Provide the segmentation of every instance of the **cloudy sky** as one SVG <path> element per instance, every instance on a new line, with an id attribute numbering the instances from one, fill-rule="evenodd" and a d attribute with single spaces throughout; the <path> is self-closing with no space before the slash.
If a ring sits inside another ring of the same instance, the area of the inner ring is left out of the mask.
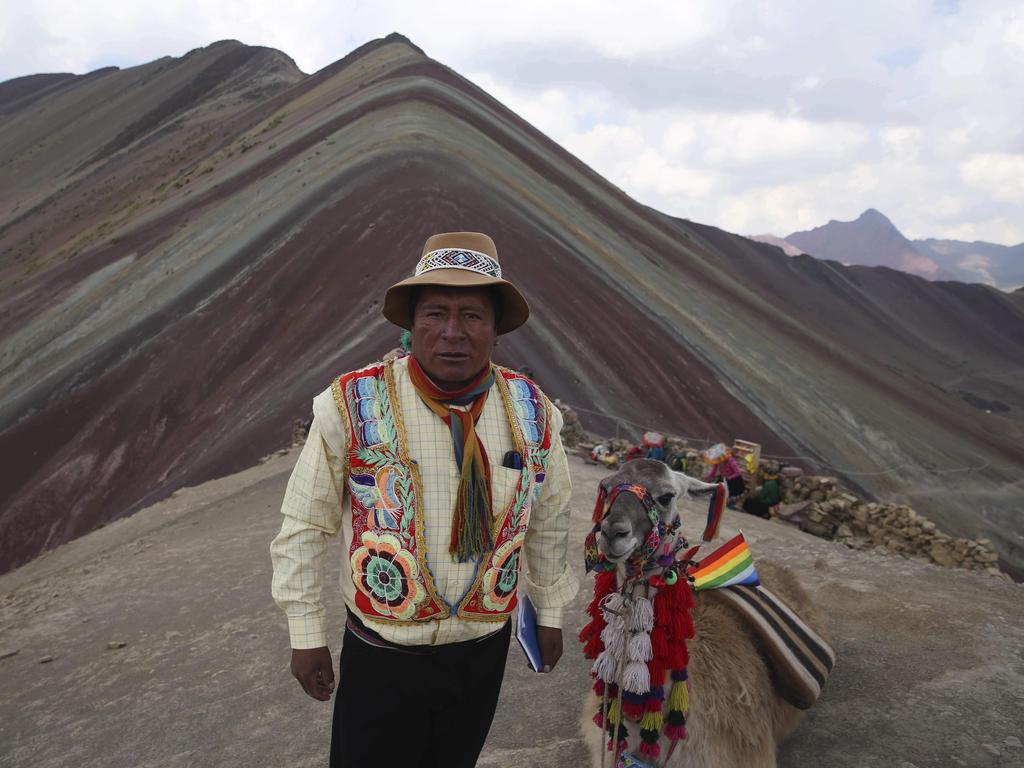
<path id="1" fill-rule="evenodd" d="M 551 2 L 332 2 L 328 0 L 175 0 L 152 3 L 117 0 L 30 0 L 8 4 L 0 18 L 0 80 L 37 72 L 70 71 L 81 73 L 106 65 L 130 66 L 227 38 L 275 47 L 291 55 L 306 73 L 325 66 L 367 40 L 398 30 L 437 59 L 479 84 L 641 202 L 669 213 L 746 234 L 769 232 L 782 235 L 837 219 L 850 221 L 870 206 L 883 211 L 909 237 L 944 237 L 1012 244 L 1024 241 L 1024 4 L 1017 0 L 863 0 L 859 2 L 774 0 L 702 0 Z"/>

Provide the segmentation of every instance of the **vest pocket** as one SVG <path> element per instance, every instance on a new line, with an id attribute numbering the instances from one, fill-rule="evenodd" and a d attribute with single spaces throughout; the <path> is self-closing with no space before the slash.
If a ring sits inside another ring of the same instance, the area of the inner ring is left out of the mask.
<path id="1" fill-rule="evenodd" d="M 514 499 L 517 486 L 522 475 L 521 470 L 515 470 L 500 466 L 491 466 L 492 515 L 496 517 L 502 516 Z"/>

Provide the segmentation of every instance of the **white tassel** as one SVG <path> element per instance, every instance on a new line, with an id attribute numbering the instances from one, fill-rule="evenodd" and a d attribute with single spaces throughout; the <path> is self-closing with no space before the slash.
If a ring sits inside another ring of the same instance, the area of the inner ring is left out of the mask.
<path id="1" fill-rule="evenodd" d="M 640 632 L 633 635 L 628 642 L 627 651 L 627 658 L 631 661 L 635 661 L 648 662 L 653 658 L 653 653 L 650 635 L 645 632 Z"/>
<path id="2" fill-rule="evenodd" d="M 624 605 L 624 598 L 622 594 L 618 592 L 615 592 L 608 595 L 603 602 L 603 608 L 604 608 L 613 613 L 621 613 Z"/>
<path id="3" fill-rule="evenodd" d="M 653 629 L 654 614 L 652 601 L 644 597 L 637 597 L 634 603 L 631 621 L 631 630 L 649 632 Z"/>
<path id="4" fill-rule="evenodd" d="M 617 659 L 621 659 L 624 651 L 624 633 L 622 627 L 614 627 L 610 625 L 602 629 L 601 638 L 606 652 L 610 652 Z"/>
<path id="5" fill-rule="evenodd" d="M 624 690 L 639 694 L 648 692 L 650 689 L 650 677 L 648 668 L 645 663 L 638 661 L 632 661 L 627 664 L 624 672 L 622 685 Z"/>
<path id="6" fill-rule="evenodd" d="M 623 634 L 625 630 L 625 622 L 623 617 L 617 614 L 605 613 L 604 618 L 606 624 L 606 628 L 614 628 L 619 634 Z"/>
<path id="7" fill-rule="evenodd" d="M 618 670 L 618 660 L 606 650 L 601 653 L 592 665 L 592 671 L 598 679 L 610 684 L 616 683 L 616 677 Z"/>

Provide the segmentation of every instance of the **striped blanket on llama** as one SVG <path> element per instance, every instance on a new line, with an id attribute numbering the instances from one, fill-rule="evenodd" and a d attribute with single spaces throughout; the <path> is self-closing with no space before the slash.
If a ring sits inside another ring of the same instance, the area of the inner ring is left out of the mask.
<path id="1" fill-rule="evenodd" d="M 788 606 L 779 598 L 761 585 L 746 541 L 741 533 L 703 559 L 690 574 L 694 589 L 730 606 L 741 616 L 763 643 L 776 683 L 783 698 L 797 708 L 808 709 L 816 702 L 835 663 L 835 651 Z"/>

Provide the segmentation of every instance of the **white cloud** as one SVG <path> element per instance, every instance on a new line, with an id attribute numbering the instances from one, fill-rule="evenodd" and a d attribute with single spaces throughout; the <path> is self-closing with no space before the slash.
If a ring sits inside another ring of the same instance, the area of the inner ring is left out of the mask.
<path id="1" fill-rule="evenodd" d="M 996 199 L 1021 206 L 1024 211 L 1024 154 L 988 153 L 973 156 L 961 165 L 961 174 L 965 182 L 979 190 L 986 192 Z"/>

